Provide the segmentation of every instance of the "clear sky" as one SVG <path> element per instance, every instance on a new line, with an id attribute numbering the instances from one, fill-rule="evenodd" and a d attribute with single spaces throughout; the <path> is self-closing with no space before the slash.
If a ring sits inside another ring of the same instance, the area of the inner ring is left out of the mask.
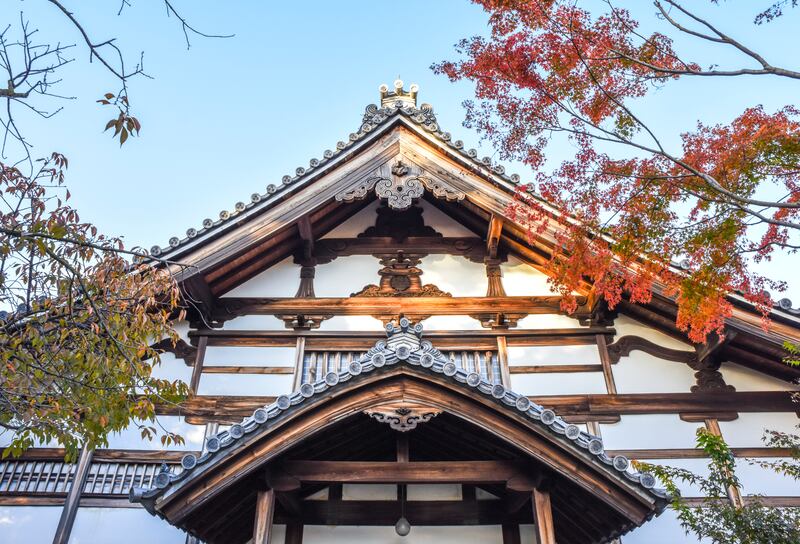
<path id="1" fill-rule="evenodd" d="M 76 61 L 63 70 L 59 94 L 75 96 L 53 120 L 20 117 L 38 156 L 59 150 L 71 159 L 67 181 L 81 215 L 108 233 L 123 235 L 128 245 L 165 245 L 170 236 L 178 235 L 244 200 L 333 146 L 358 127 L 365 105 L 378 101 L 377 87 L 398 77 L 421 86 L 420 99 L 433 105 L 441 126 L 471 147 L 479 147 L 478 135 L 460 125 L 465 115 L 461 103 L 472 95 L 468 83 L 453 84 L 430 71 L 431 63 L 455 56 L 453 46 L 460 38 L 486 32 L 486 13 L 466 0 L 434 0 L 244 1 L 176 0 L 175 5 L 202 31 L 236 35 L 229 39 L 192 38 L 192 48 L 187 51 L 177 20 L 166 17 L 160 0 L 136 0 L 117 17 L 118 2 L 107 0 L 64 0 L 97 42 L 114 36 L 131 61 L 144 49 L 145 69 L 154 79 L 139 78 L 131 84 L 131 100 L 143 127 L 141 137 L 129 140 L 122 148 L 101 130 L 113 112 L 94 103 L 104 92 L 117 90 L 117 84 L 95 63 L 89 65 L 85 48 L 75 48 Z M 799 97 L 800 84 L 773 78 L 752 78 L 726 82 L 693 80 L 667 86 L 643 104 L 646 119 L 674 146 L 681 131 L 690 130 L 696 122 L 728 122 L 746 107 L 760 102 L 771 111 Z M 759 46 L 773 63 L 797 68 L 799 9 L 765 28 L 750 24 L 759 1 L 731 0 L 705 8 L 732 35 Z M 81 39 L 53 6 L 43 0 L 3 0 L 0 4 L 0 23 L 16 25 L 21 10 L 46 39 L 73 44 Z M 765 269 L 776 279 L 793 280 L 800 260 L 796 255 L 778 259 Z M 705 48 L 692 53 L 703 65 L 747 62 L 722 50 Z M 654 29 L 653 9 L 647 1 L 639 0 L 626 3 Z M 787 294 L 800 304 L 800 281 L 795 280 Z M 517 164 L 510 167 L 526 180 L 532 173 Z M 571 150 L 564 146 L 554 156 L 568 156 Z M 487 147 L 480 155 L 494 155 Z"/>

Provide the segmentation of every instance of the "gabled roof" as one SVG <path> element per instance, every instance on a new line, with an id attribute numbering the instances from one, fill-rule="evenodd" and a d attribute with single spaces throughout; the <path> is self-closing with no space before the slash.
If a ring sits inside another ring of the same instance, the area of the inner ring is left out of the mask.
<path id="1" fill-rule="evenodd" d="M 155 477 L 153 489 L 132 489 L 130 501 L 143 503 L 151 514 L 158 515 L 191 532 L 193 528 L 185 509 L 180 512 L 172 508 L 185 500 L 193 508 L 211 500 L 214 493 L 233 484 L 227 481 L 262 468 L 276 458 L 252 452 L 253 446 L 271 435 L 299 436 L 287 430 L 288 422 L 300 414 L 342 398 L 348 391 L 375 388 L 381 375 L 389 376 L 404 372 L 446 382 L 451 389 L 460 390 L 467 398 L 479 398 L 496 412 L 522 424 L 525 430 L 566 455 L 569 460 L 559 466 L 540 448 L 538 460 L 563 477 L 608 502 L 605 508 L 618 509 L 624 520 L 604 537 L 612 539 L 660 513 L 668 504 L 668 495 L 655 487 L 656 481 L 653 474 L 634 472 L 627 458 L 620 455 L 610 458 L 604 451 L 602 440 L 561 419 L 553 411 L 537 405 L 524 396 L 487 381 L 479 373 L 463 371 L 429 343 L 421 340 L 422 326 L 403 318 L 398 325 L 387 324 L 388 340 L 377 342 L 373 348 L 339 372 L 332 371 L 314 383 L 306 383 L 291 394 L 278 397 L 274 403 L 257 409 L 252 415 L 229 429 L 207 439 L 206 449 L 199 458 L 190 453 L 182 459 L 182 472 L 174 473 L 164 470 Z M 604 483 L 601 487 L 584 480 L 589 473 L 599 474 Z M 317 430 L 305 422 L 303 434 L 310 437 Z M 202 488 L 202 498 L 187 499 L 187 494 Z M 370 395 L 370 405 L 381 405 L 381 395 Z M 247 468 L 230 469 L 239 459 L 249 464 Z M 340 419 L 347 414 L 338 408 L 334 419 Z M 366 407 L 359 404 L 352 409 L 358 413 Z M 615 505 L 611 498 L 615 493 L 621 503 Z M 319 421 L 330 424 L 330 416 Z"/>

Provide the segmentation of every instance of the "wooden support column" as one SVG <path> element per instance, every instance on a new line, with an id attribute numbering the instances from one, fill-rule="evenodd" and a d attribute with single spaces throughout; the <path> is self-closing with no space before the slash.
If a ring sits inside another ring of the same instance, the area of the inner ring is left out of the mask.
<path id="1" fill-rule="evenodd" d="M 497 336 L 498 359 L 501 375 L 501 382 L 506 388 L 510 388 L 511 385 L 510 380 L 510 374 L 508 358 L 508 351 L 507 340 L 505 336 Z"/>
<path id="2" fill-rule="evenodd" d="M 252 544 L 270 544 L 273 525 L 273 520 L 275 508 L 275 491 L 272 489 L 258 491 L 254 524 L 253 537 Z"/>
<path id="3" fill-rule="evenodd" d="M 553 522 L 551 503 L 549 491 L 545 491 L 534 489 L 532 496 L 533 509 L 535 528 L 535 533 L 537 537 L 537 544 L 556 544 Z"/>
<path id="4" fill-rule="evenodd" d="M 304 336 L 298 336 L 296 342 L 296 347 L 294 369 L 293 390 L 298 390 L 302 382 L 303 366 L 305 344 L 306 340 Z"/>
<path id="5" fill-rule="evenodd" d="M 728 499 L 734 507 L 741 508 L 745 505 L 739 488 L 735 486 L 729 486 L 727 490 Z M 721 430 L 717 419 L 705 419 L 705 426 L 708 431 L 715 436 L 722 437 Z"/>
<path id="6" fill-rule="evenodd" d="M 596 338 L 606 387 L 609 394 L 616 394 L 617 390 L 613 374 L 611 361 L 606 340 L 604 335 L 598 334 Z"/>
<path id="7" fill-rule="evenodd" d="M 521 544 L 521 539 L 519 525 L 517 524 L 502 524 L 502 539 L 503 544 Z"/>
<path id="8" fill-rule="evenodd" d="M 301 544 L 303 540 L 303 534 L 304 526 L 301 524 L 291 523 L 286 526 L 285 540 L 285 544 Z"/>
<path id="9" fill-rule="evenodd" d="M 68 492 L 56 530 L 55 535 L 53 540 L 53 544 L 67 544 L 70 539 L 71 532 L 80 502 L 80 498 L 82 493 L 93 457 L 93 450 L 84 446 L 80 452 L 70 488 Z"/>
<path id="10" fill-rule="evenodd" d="M 208 338 L 207 336 L 199 336 L 194 365 L 190 382 L 190 386 L 191 394 L 196 395 L 198 391 L 200 379 L 202 374 Z"/>

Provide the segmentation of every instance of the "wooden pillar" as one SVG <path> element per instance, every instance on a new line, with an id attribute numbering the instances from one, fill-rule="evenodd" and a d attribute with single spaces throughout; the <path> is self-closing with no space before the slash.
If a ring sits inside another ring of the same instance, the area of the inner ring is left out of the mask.
<path id="1" fill-rule="evenodd" d="M 744 505 L 744 501 L 739 488 L 733 485 L 728 487 L 727 492 L 728 498 L 732 505 L 737 508 L 742 508 Z M 721 438 L 722 436 L 721 430 L 717 419 L 705 419 L 705 428 L 712 434 Z"/>
<path id="2" fill-rule="evenodd" d="M 269 544 L 272 532 L 275 507 L 275 491 L 272 489 L 258 491 L 253 534 L 253 544 Z"/>
<path id="3" fill-rule="evenodd" d="M 613 375 L 610 357 L 608 351 L 605 335 L 599 334 L 596 337 L 602 368 L 604 379 L 608 394 L 617 394 L 617 391 Z"/>
<path id="4" fill-rule="evenodd" d="M 537 537 L 537 544 L 556 544 L 553 522 L 550 495 L 549 491 L 544 491 L 535 489 L 532 493 L 532 499 L 535 528 L 535 533 Z"/>
<path id="5" fill-rule="evenodd" d="M 502 524 L 502 539 L 503 544 L 521 544 L 521 538 L 519 526 L 518 524 L 507 524 Z"/>
<path id="6" fill-rule="evenodd" d="M 190 386 L 191 394 L 196 395 L 198 391 L 200 379 L 202 374 L 208 338 L 205 336 L 201 336 L 198 340 L 197 352 L 196 353 L 194 365 L 190 382 Z"/>
<path id="7" fill-rule="evenodd" d="M 294 368 L 293 390 L 297 390 L 302 383 L 303 365 L 305 345 L 305 336 L 297 336 L 296 346 Z"/>
<path id="8" fill-rule="evenodd" d="M 70 538 L 71 532 L 80 502 L 80 498 L 85 484 L 93 456 L 93 451 L 85 446 L 80 452 L 70 488 L 68 492 L 56 530 L 55 535 L 53 540 L 53 544 L 67 544 Z"/>
<path id="9" fill-rule="evenodd" d="M 285 544 L 302 544 L 303 538 L 303 534 L 304 526 L 301 524 L 291 523 L 286 525 Z"/>
<path id="10" fill-rule="evenodd" d="M 501 382 L 506 388 L 510 388 L 510 375 L 507 346 L 507 340 L 505 336 L 498 336 L 497 339 L 498 355 L 498 359 L 501 375 Z"/>

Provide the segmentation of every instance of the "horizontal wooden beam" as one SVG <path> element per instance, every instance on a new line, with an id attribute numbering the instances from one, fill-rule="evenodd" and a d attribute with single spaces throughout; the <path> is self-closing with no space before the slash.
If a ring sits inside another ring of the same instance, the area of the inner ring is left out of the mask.
<path id="1" fill-rule="evenodd" d="M 213 314 L 214 320 L 223 321 L 244 315 L 395 315 L 400 314 L 415 315 L 464 315 L 488 313 L 521 314 L 529 315 L 538 314 L 563 314 L 561 307 L 562 296 L 514 296 L 512 297 L 358 297 L 336 298 L 270 298 L 236 297 L 219 299 Z M 573 314 L 575 318 L 585 315 L 579 311 Z M 585 303 L 585 297 L 579 297 L 579 304 Z"/>
<path id="2" fill-rule="evenodd" d="M 631 414 L 695 414 L 699 415 L 724 412 L 729 413 L 798 412 L 799 407 L 792 399 L 792 392 L 767 391 L 766 392 L 682 393 L 608 394 L 545 396 L 531 396 L 531 400 L 553 410 L 558 414 L 574 420 Z M 274 397 L 256 396 L 208 396 L 191 397 L 180 406 L 172 405 L 159 405 L 158 413 L 164 415 L 183 415 L 192 418 L 192 422 L 209 421 L 235 421 L 252 414 L 253 410 L 274 401 Z"/>
<path id="3" fill-rule="evenodd" d="M 454 461 L 408 462 L 338 461 L 311 460 L 313 461 L 286 461 L 281 466 L 281 470 L 300 482 L 325 484 L 336 483 L 426 483 L 431 484 L 460 483 L 504 483 L 510 480 L 524 475 L 524 469 L 519 463 L 504 461 Z"/>
<path id="4" fill-rule="evenodd" d="M 208 374 L 264 374 L 273 375 L 294 374 L 294 368 L 283 366 L 204 366 L 202 372 Z"/>
<path id="5" fill-rule="evenodd" d="M 406 254 L 447 254 L 468 256 L 475 260 L 483 258 L 486 253 L 484 241 L 478 237 L 452 237 L 410 236 L 400 241 L 388 236 L 370 236 L 361 238 L 325 238 L 317 241 L 314 254 L 321 263 L 340 256 L 363 255 L 377 255 L 402 251 Z"/>
<path id="6" fill-rule="evenodd" d="M 696 448 L 674 448 L 670 449 L 641 449 L 619 450 L 606 450 L 607 454 L 612 457 L 618 455 L 622 455 L 630 459 L 641 460 L 663 460 L 697 458 L 706 458 L 708 457 L 704 450 Z M 793 457 L 793 451 L 789 448 L 746 447 L 744 448 L 731 448 L 731 452 L 735 457 L 750 458 L 766 458 Z"/>
<path id="7" fill-rule="evenodd" d="M 527 374 L 550 373 L 572 373 L 595 372 L 602 372 L 602 365 L 598 364 L 555 364 L 551 365 L 521 365 L 509 366 L 509 372 L 512 374 Z"/>

